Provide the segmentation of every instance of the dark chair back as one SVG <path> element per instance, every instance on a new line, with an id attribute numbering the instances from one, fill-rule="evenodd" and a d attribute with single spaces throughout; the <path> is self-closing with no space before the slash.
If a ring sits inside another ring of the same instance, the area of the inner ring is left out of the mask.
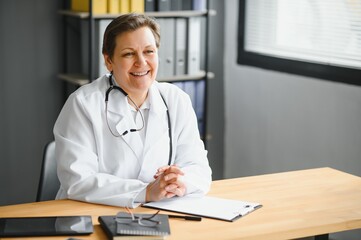
<path id="1" fill-rule="evenodd" d="M 41 170 L 41 174 L 38 187 L 37 197 L 36 201 L 41 201 L 54 200 L 56 196 L 58 189 L 59 191 L 60 183 L 57 174 L 57 167 L 55 157 L 55 140 L 46 145 L 44 149 L 42 166 Z"/>

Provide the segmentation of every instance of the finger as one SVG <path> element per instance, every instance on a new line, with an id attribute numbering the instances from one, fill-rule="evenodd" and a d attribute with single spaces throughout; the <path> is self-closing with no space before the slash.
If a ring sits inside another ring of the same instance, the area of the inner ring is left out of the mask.
<path id="1" fill-rule="evenodd" d="M 183 189 L 183 192 L 185 192 L 186 187 L 184 183 L 181 180 L 177 179 L 177 180 L 165 182 L 166 185 L 163 187 L 169 192 L 174 192 L 173 189 L 178 188 Z"/>
<path id="2" fill-rule="evenodd" d="M 171 198 L 177 195 L 173 193 L 167 193 L 165 196 L 165 198 Z"/>
<path id="3" fill-rule="evenodd" d="M 168 185 L 165 189 L 167 191 L 167 195 L 166 193 L 165 197 L 168 198 L 172 197 L 177 196 L 181 197 L 185 195 L 185 188 L 183 184 L 180 185 L 182 186 L 178 186 L 174 184 L 170 184 L 172 185 Z"/>
<path id="4" fill-rule="evenodd" d="M 184 175 L 184 173 L 180 168 L 176 167 L 170 167 L 164 172 L 165 174 L 172 173 L 178 174 L 180 175 Z"/>
<path id="5" fill-rule="evenodd" d="M 169 168 L 171 167 L 167 165 L 168 166 L 164 166 L 157 169 L 157 173 L 161 173 L 165 171 Z"/>
<path id="6" fill-rule="evenodd" d="M 177 188 L 175 189 L 174 189 L 173 193 L 177 196 L 181 197 L 184 196 L 185 192 L 185 189 L 183 188 Z"/>
<path id="7" fill-rule="evenodd" d="M 168 166 L 165 166 L 158 168 L 156 173 L 154 174 L 153 178 L 156 179 L 166 171 L 170 166 L 166 165 Z"/>
<path id="8" fill-rule="evenodd" d="M 175 172 L 180 174 L 184 174 L 180 167 L 176 166 L 177 165 L 173 165 L 169 167 L 166 171 Z"/>
<path id="9" fill-rule="evenodd" d="M 178 185 L 176 184 L 171 184 L 167 185 L 164 189 L 168 192 L 173 193 L 178 187 Z"/>
<path id="10" fill-rule="evenodd" d="M 178 196 L 184 196 L 186 191 L 186 187 L 184 183 L 181 181 L 177 181 L 171 184 L 173 185 L 177 185 L 177 188 L 172 191 L 174 193 Z"/>
<path id="11" fill-rule="evenodd" d="M 158 173 L 154 174 L 153 178 L 154 176 L 154 179 L 157 179 L 161 174 L 162 176 L 163 172 L 156 172 Z"/>
<path id="12" fill-rule="evenodd" d="M 146 195 L 146 200 L 147 202 L 152 201 L 158 201 L 166 197 L 167 193 L 168 193 L 165 189 L 165 188 L 168 184 L 163 180 L 160 177 L 152 182 L 147 186 Z"/>
<path id="13" fill-rule="evenodd" d="M 166 175 L 164 175 L 164 180 L 168 182 L 173 182 L 178 180 L 178 177 L 181 175 L 174 173 L 170 173 Z"/>

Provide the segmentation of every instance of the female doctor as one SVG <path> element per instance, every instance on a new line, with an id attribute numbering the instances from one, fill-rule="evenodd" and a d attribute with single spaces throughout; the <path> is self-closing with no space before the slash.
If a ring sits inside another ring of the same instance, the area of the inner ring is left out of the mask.
<path id="1" fill-rule="evenodd" d="M 189 96 L 172 84 L 155 82 L 158 68 L 158 50 L 160 43 L 160 29 L 155 20 L 144 15 L 132 13 L 120 16 L 112 21 L 105 30 L 102 50 L 106 66 L 110 73 L 80 88 L 69 96 L 54 126 L 54 133 L 56 144 L 57 173 L 61 184 L 56 199 L 66 198 L 95 203 L 133 208 L 144 202 L 161 200 L 165 198 L 180 197 L 190 194 L 203 195 L 209 191 L 211 180 L 211 172 L 203 143 L 199 136 L 196 117 Z"/>

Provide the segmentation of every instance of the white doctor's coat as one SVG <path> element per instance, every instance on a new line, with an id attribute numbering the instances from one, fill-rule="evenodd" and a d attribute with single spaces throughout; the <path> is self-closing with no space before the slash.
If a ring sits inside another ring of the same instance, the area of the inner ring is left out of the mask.
<path id="1" fill-rule="evenodd" d="M 64 106 L 54 126 L 54 133 L 56 144 L 57 171 L 61 186 L 57 195 L 57 199 L 67 198 L 108 205 L 134 207 L 138 205 L 135 201 L 142 194 L 141 200 L 144 201 L 145 188 L 154 179 L 153 177 L 159 167 L 167 165 L 169 158 L 169 142 L 167 109 L 160 95 L 160 92 L 165 100 L 169 109 L 173 144 L 173 152 L 172 163 L 180 167 L 185 174 L 182 179 L 186 186 L 187 190 L 186 194 L 206 194 L 210 188 L 211 180 L 211 172 L 203 143 L 199 136 L 196 117 L 189 96 L 172 84 L 153 82 L 148 94 L 150 106 L 144 144 L 138 132 L 133 132 L 115 138 L 109 130 L 106 122 L 105 107 L 105 93 L 109 86 L 108 77 L 103 76 L 90 84 L 83 86 L 70 96 Z M 120 135 L 125 131 L 136 127 L 127 98 L 120 91 L 114 90 L 110 92 L 108 106 L 108 120 L 109 126 L 115 134 Z"/>

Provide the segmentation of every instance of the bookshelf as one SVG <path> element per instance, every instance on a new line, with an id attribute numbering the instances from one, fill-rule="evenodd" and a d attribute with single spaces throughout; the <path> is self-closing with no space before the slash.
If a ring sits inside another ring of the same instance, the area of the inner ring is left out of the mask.
<path id="1" fill-rule="evenodd" d="M 209 79 L 210 79 L 214 78 L 214 74 L 211 72 L 200 71 L 199 73 L 191 75 L 186 74 L 184 75 L 176 75 L 171 77 L 157 78 L 158 83 L 159 82 L 171 82 L 188 81 L 192 81 L 201 80 L 207 77 Z M 69 73 L 71 74 L 58 74 L 58 78 L 67 82 L 78 86 L 82 86 L 86 84 L 90 83 L 88 76 L 84 74 L 73 74 Z"/>
<path id="2" fill-rule="evenodd" d="M 183 11 L 166 11 L 158 12 L 154 11 L 150 12 L 145 12 L 146 15 L 151 16 L 156 18 L 159 17 L 194 17 L 199 16 L 214 15 L 217 13 L 213 10 L 185 10 Z M 88 12 L 76 12 L 69 10 L 61 10 L 60 9 L 59 14 L 66 16 L 76 17 L 78 18 L 85 19 L 89 18 L 90 13 Z M 94 14 L 91 16 L 95 19 L 111 19 L 115 18 L 121 14 L 112 14 L 108 13 L 110 14 Z"/>
<path id="3" fill-rule="evenodd" d="M 207 84 L 208 80 L 213 78 L 214 74 L 208 70 L 208 40 L 207 36 L 209 25 L 209 17 L 217 14 L 214 10 L 206 9 L 198 10 L 164 11 L 145 11 L 144 14 L 156 18 L 159 22 L 162 29 L 162 19 L 184 19 L 188 22 L 186 26 L 187 32 L 191 25 L 190 19 L 203 19 L 201 25 L 202 34 L 199 46 L 200 56 L 202 59 L 200 64 L 199 71 L 185 72 L 163 76 L 159 72 L 157 79 L 158 82 L 168 82 L 176 84 L 180 87 L 182 83 L 191 82 L 203 81 L 204 89 L 202 107 L 202 112 L 197 114 L 196 106 L 194 106 L 199 120 L 199 129 L 203 140 L 206 140 L 206 123 L 207 105 L 206 101 L 207 97 Z M 67 30 L 64 31 L 64 71 L 58 74 L 58 79 L 70 84 L 76 88 L 89 83 L 99 77 L 100 71 L 96 72 L 95 66 L 101 65 L 99 61 L 99 50 L 95 44 L 100 42 L 95 38 L 100 37 L 95 32 L 98 23 L 104 20 L 112 20 L 121 14 L 119 13 L 96 14 L 91 11 L 85 12 L 80 12 L 67 9 L 62 9 L 57 12 L 64 18 L 64 28 L 68 28 L 69 22 L 66 21 L 70 18 L 81 23 L 86 23 L 87 35 L 78 34 L 77 37 L 82 37 L 87 36 L 87 57 L 80 57 L 76 58 L 82 62 L 83 66 L 79 71 L 75 71 L 69 68 L 66 62 L 69 57 L 69 50 L 66 49 L 70 47 L 69 38 L 66 33 Z M 186 49 L 188 58 L 190 45 L 191 40 L 187 39 Z M 92 0 L 89 0 L 89 9 L 92 9 Z M 160 63 L 159 69 L 163 69 Z M 84 49 L 81 43 L 79 46 Z M 187 33 L 187 38 L 191 34 Z M 87 64 L 83 61 L 87 59 Z M 64 94 L 68 96 L 68 91 Z M 79 28 L 83 27 L 80 23 Z M 160 52 L 163 50 L 161 46 Z M 162 32 L 160 37 L 163 37 Z M 173 48 L 177 47 L 174 44 Z"/>

